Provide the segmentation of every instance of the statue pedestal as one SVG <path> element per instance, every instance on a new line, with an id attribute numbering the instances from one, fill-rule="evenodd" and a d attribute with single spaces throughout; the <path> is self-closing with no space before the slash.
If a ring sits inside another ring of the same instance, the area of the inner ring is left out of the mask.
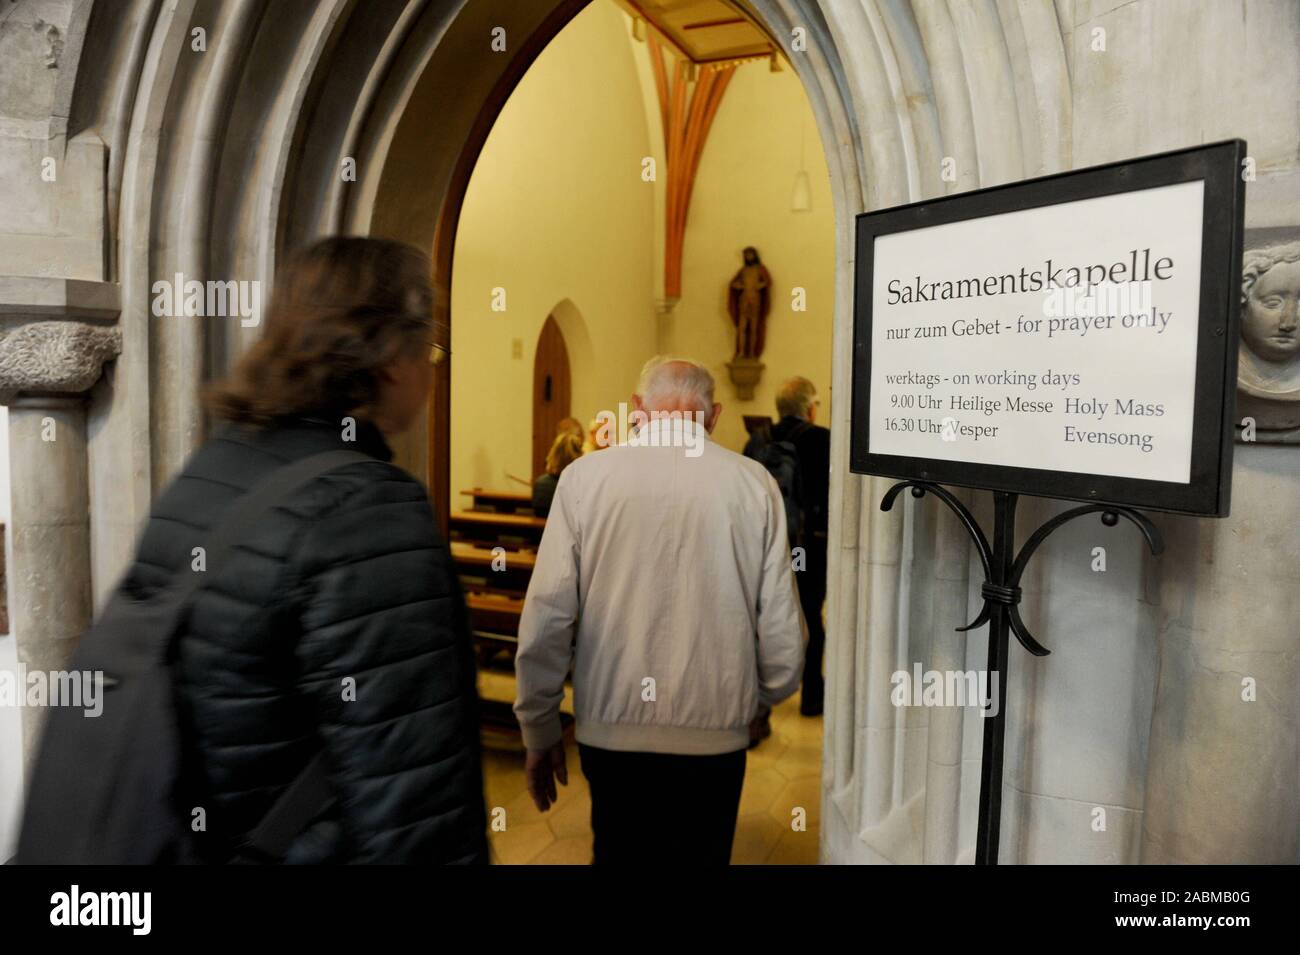
<path id="1" fill-rule="evenodd" d="M 731 380 L 736 390 L 737 397 L 741 400 L 753 400 L 754 390 L 760 380 L 764 365 L 758 358 L 735 357 L 727 366 Z"/>
<path id="2" fill-rule="evenodd" d="M 1300 401 L 1290 395 L 1281 393 L 1273 400 L 1246 389 L 1239 380 L 1236 398 L 1236 409 L 1234 422 L 1237 441 L 1293 445 L 1300 444 Z M 1247 418 L 1254 420 L 1254 429 L 1249 438 L 1243 437 L 1243 426 Z"/>

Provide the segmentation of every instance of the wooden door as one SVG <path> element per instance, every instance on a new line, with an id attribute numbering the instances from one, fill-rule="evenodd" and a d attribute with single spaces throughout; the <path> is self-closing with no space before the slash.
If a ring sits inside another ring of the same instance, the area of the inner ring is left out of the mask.
<path id="1" fill-rule="evenodd" d="M 529 478 L 534 479 L 544 471 L 546 456 L 556 435 L 559 422 L 570 415 L 570 369 L 568 353 L 562 333 L 553 316 L 548 316 L 539 336 L 535 357 L 533 391 L 532 469 Z"/>

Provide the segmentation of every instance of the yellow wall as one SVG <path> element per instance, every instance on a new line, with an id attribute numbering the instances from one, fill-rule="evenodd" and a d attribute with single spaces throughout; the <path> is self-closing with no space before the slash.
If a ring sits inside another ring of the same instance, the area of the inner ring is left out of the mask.
<path id="1" fill-rule="evenodd" d="M 457 232 L 452 281 L 452 346 L 451 507 L 465 506 L 459 490 L 473 486 L 522 491 L 506 474 L 530 478 L 533 361 L 538 335 L 550 311 L 567 298 L 573 305 L 560 320 L 571 354 L 573 414 L 584 421 L 630 397 L 641 365 L 656 350 L 652 285 L 654 185 L 641 180 L 641 159 L 650 153 L 647 125 L 625 17 L 611 2 L 595 2 L 578 15 L 543 52 L 516 88 L 491 132 L 471 178 Z M 505 288 L 507 311 L 492 311 L 492 289 Z M 585 347 L 575 326 L 585 324 L 589 340 Z M 522 357 L 512 357 L 512 341 L 521 342 Z"/>
<path id="2" fill-rule="evenodd" d="M 725 410 L 713 437 L 721 444 L 740 451 L 746 438 L 741 415 L 761 413 L 775 418 L 774 394 L 782 379 L 798 374 L 813 380 L 823 400 L 822 414 L 829 418 L 829 404 L 834 276 L 834 222 L 828 173 L 814 119 L 799 80 L 789 67 L 772 74 L 764 61 L 740 65 L 726 91 L 701 158 L 688 215 L 684 249 L 682 296 L 670 319 L 673 351 L 707 364 L 718 383 L 717 395 Z M 755 245 L 773 280 L 772 306 L 767 325 L 763 376 L 752 401 L 738 401 L 725 366 L 734 349 L 734 330 L 726 310 L 726 286 L 741 264 L 741 248 Z M 790 203 L 799 166 L 802 127 L 804 163 L 811 186 L 811 211 L 793 212 Z M 796 285 L 806 289 L 807 312 L 792 312 L 791 291 Z"/>
<path id="3" fill-rule="evenodd" d="M 510 98 L 489 137 L 471 180 L 457 234 L 452 287 L 453 331 L 451 507 L 463 507 L 458 491 L 473 486 L 522 491 L 506 474 L 530 478 L 532 369 L 537 336 L 549 312 L 567 300 L 560 316 L 572 363 L 573 414 L 584 421 L 628 399 L 643 361 L 660 350 L 700 360 L 714 372 L 724 411 L 714 439 L 738 451 L 745 442 L 742 414 L 774 415 L 774 388 L 786 377 L 801 373 L 816 382 L 828 410 L 834 270 L 834 228 L 828 173 L 802 86 L 790 68 L 773 75 L 764 61 L 740 66 L 730 83 L 702 156 L 688 217 L 681 298 L 671 312 L 657 318 L 656 306 L 662 299 L 664 164 L 657 103 L 645 45 L 631 40 L 628 18 L 609 0 L 595 0 L 543 52 Z M 734 347 L 734 333 L 726 311 L 726 287 L 740 263 L 740 248 L 757 245 L 774 281 L 762 380 L 752 402 L 738 402 L 725 367 Z M 811 183 L 811 212 L 792 212 L 791 195 L 800 163 L 802 159 Z M 657 182 L 643 182 L 641 160 L 655 154 L 659 165 Z M 808 311 L 791 311 L 791 288 L 806 288 Z M 506 289 L 507 312 L 491 311 L 492 289 Z M 521 345 L 521 357 L 511 357 L 514 340 Z"/>

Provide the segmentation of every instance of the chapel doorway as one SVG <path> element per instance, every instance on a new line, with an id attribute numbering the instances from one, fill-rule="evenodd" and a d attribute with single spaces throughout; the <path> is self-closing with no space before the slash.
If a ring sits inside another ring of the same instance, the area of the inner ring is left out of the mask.
<path id="1" fill-rule="evenodd" d="M 692 0 L 668 0 L 648 12 L 619 0 L 594 0 L 554 32 L 502 103 L 484 109 L 482 149 L 465 160 L 462 191 L 440 224 L 450 304 L 452 346 L 445 394 L 434 395 L 430 420 L 430 473 L 435 502 L 448 513 L 449 541 L 478 649 L 485 793 L 502 824 L 490 833 L 494 861 L 509 864 L 586 864 L 591 861 L 590 792 L 578 765 L 572 683 L 558 706 L 568 751 L 569 783 L 552 809 L 539 813 L 526 790 L 524 747 L 513 717 L 519 626 L 549 515 L 533 493 L 562 419 L 573 417 L 589 428 L 584 454 L 601 453 L 589 422 L 625 417 L 644 362 L 658 353 L 692 357 L 711 370 L 724 411 L 710 439 L 730 451 L 743 451 L 751 419 L 778 423 L 777 391 L 794 376 L 807 377 L 829 399 L 837 258 L 830 178 L 815 148 L 815 117 L 801 81 L 757 18 L 705 16 Z M 749 751 L 733 846 L 732 863 L 800 864 L 818 861 L 823 743 L 821 715 L 803 712 L 798 692 L 776 707 Z M 732 374 L 737 338 L 727 292 L 753 246 L 772 279 L 759 380 L 740 381 Z"/>
<path id="2" fill-rule="evenodd" d="M 563 334 L 555 318 L 552 314 L 546 320 L 539 335 L 535 353 L 533 374 L 532 463 L 530 475 L 534 478 L 544 472 L 546 458 L 560 422 L 570 416 L 571 384 L 569 354 Z"/>

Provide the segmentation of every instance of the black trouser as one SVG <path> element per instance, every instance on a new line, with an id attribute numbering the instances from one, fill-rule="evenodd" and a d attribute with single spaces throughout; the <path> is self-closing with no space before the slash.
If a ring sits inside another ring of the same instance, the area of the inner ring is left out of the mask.
<path id="1" fill-rule="evenodd" d="M 579 744 L 580 765 L 590 787 L 594 864 L 729 865 L 746 763 L 746 749 L 720 755 L 702 756 L 613 751 Z"/>
<path id="2" fill-rule="evenodd" d="M 809 634 L 803 673 L 801 708 L 814 708 L 820 710 L 823 703 L 824 689 L 822 670 L 825 635 L 822 620 L 822 607 L 825 599 L 827 586 L 827 554 L 825 537 L 812 536 L 806 549 L 806 568 L 795 574 L 802 608 Z"/>

